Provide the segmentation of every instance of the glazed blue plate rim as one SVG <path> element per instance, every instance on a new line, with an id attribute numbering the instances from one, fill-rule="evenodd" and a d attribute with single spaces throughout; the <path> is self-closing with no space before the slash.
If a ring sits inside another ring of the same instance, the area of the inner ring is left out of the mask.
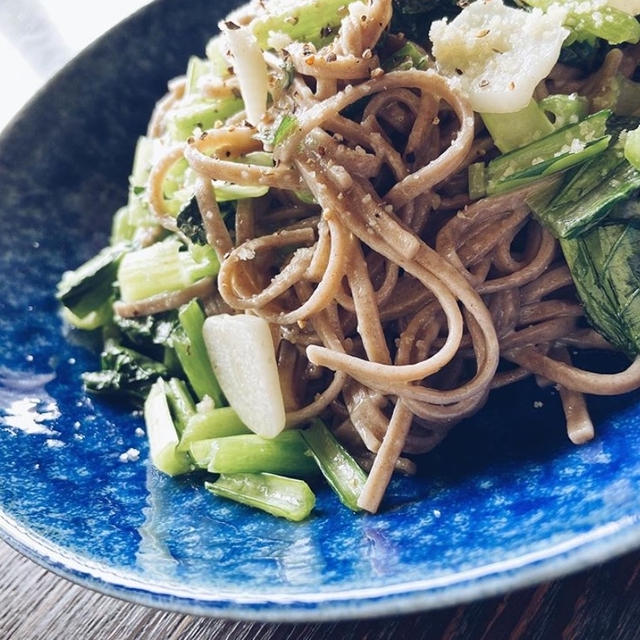
<path id="1" fill-rule="evenodd" d="M 584 569 L 640 547 L 640 515 L 627 516 L 566 540 L 554 546 L 462 572 L 415 581 L 358 589 L 337 589 L 308 594 L 263 593 L 242 597 L 236 592 L 219 591 L 214 594 L 187 587 L 179 589 L 174 586 L 164 588 L 139 581 L 104 564 L 92 561 L 55 544 L 14 519 L 0 507 L 0 537 L 16 550 L 50 571 L 80 585 L 108 595 L 142 605 L 193 614 L 237 619 L 282 622 L 323 621 L 414 613 L 491 596 Z M 152 2 L 112 28 L 67 64 L 42 87 L 2 131 L 0 146 L 23 115 L 61 76 L 73 68 L 79 58 L 96 48 L 116 30 L 150 9 Z"/>
<path id="2" fill-rule="evenodd" d="M 236 592 L 208 594 L 187 588 L 149 589 L 147 583 L 130 578 L 99 563 L 90 562 L 55 545 L 21 525 L 0 510 L 0 537 L 17 551 L 52 572 L 77 584 L 104 594 L 141 605 L 196 615 L 252 621 L 287 622 L 326 621 L 417 613 L 489 597 L 557 578 L 585 569 L 640 547 L 640 517 L 628 516 L 552 546 L 549 553 L 539 551 L 464 572 L 382 587 L 329 591 L 308 595 L 280 593 L 275 596 L 264 594 L 242 597 Z"/>

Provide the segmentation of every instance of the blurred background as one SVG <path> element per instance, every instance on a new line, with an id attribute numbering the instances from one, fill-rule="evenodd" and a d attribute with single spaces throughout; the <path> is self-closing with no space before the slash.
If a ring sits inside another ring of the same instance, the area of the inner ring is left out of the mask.
<path id="1" fill-rule="evenodd" d="M 107 30 L 127 16 L 151 1 L 149 0 L 110 0 L 106 1 L 52 0 L 0 0 L 0 130 L 6 125 L 20 108 L 42 85 L 76 54 Z"/>

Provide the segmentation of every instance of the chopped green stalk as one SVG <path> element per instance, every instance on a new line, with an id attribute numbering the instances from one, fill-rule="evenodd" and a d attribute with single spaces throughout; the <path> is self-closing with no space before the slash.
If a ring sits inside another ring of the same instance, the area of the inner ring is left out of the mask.
<path id="1" fill-rule="evenodd" d="M 102 305 L 82 317 L 76 316 L 71 310 L 66 307 L 62 307 L 62 313 L 66 322 L 78 329 L 89 331 L 94 330 L 110 322 L 113 316 L 113 298 L 111 297 L 104 301 Z"/>
<path id="2" fill-rule="evenodd" d="M 265 50 L 269 48 L 270 32 L 280 32 L 285 34 L 293 40 L 301 42 L 309 42 L 319 48 L 331 42 L 338 32 L 341 20 L 347 13 L 347 6 L 353 0 L 272 0 L 265 4 L 266 12 L 255 19 L 251 23 L 251 28 L 261 48 Z"/>
<path id="3" fill-rule="evenodd" d="M 285 114 L 281 119 L 277 127 L 273 136 L 272 145 L 274 149 L 280 145 L 291 135 L 292 135 L 299 126 L 299 122 L 296 116 L 289 114 Z"/>
<path id="4" fill-rule="evenodd" d="M 129 206 L 124 206 L 117 210 L 113 217 L 111 230 L 110 243 L 111 247 L 119 244 L 119 243 L 132 241 L 138 228 L 132 223 L 129 213 Z"/>
<path id="5" fill-rule="evenodd" d="M 210 60 L 205 60 L 195 56 L 190 56 L 187 67 L 185 83 L 185 97 L 199 95 L 198 81 L 205 76 L 211 74 L 212 70 L 212 65 Z"/>
<path id="6" fill-rule="evenodd" d="M 274 438 L 266 439 L 254 434 L 240 435 L 211 439 L 210 460 L 207 468 L 211 473 L 256 473 L 261 471 L 296 476 L 305 476 L 314 475 L 318 470 L 316 463 L 309 452 L 306 444 L 298 431 L 293 430 L 283 432 Z"/>
<path id="7" fill-rule="evenodd" d="M 144 416 L 152 463 L 160 471 L 172 476 L 188 472 L 192 468 L 187 454 L 177 451 L 178 435 L 172 419 L 166 394 L 165 380 L 158 379 L 151 389 L 144 405 Z"/>
<path id="8" fill-rule="evenodd" d="M 223 54 L 224 41 L 220 35 L 216 35 L 207 42 L 206 49 L 206 55 L 211 64 L 214 75 L 221 78 L 226 77 L 230 75 L 230 65 Z"/>
<path id="9" fill-rule="evenodd" d="M 188 451 L 195 467 L 201 469 L 206 469 L 211 459 L 212 452 L 211 451 L 212 445 L 214 441 L 213 439 L 206 439 L 202 440 L 197 440 L 190 442 L 188 447 L 185 448 L 178 445 L 178 449 L 182 451 Z"/>
<path id="10" fill-rule="evenodd" d="M 145 351 L 157 351 L 157 346 L 166 346 L 170 341 L 171 335 L 177 324 L 177 314 L 174 310 L 166 312 L 132 318 L 126 318 L 119 315 L 115 314 L 113 319 L 115 324 L 122 334 L 134 345 Z"/>
<path id="11" fill-rule="evenodd" d="M 601 225 L 578 238 L 560 240 L 563 251 L 588 317 L 596 329 L 612 343 L 632 357 L 640 353 L 640 264 L 638 260 L 638 247 L 640 243 L 640 230 L 631 222 Z"/>
<path id="12" fill-rule="evenodd" d="M 547 202 L 543 200 L 534 200 L 529 203 L 538 218 L 556 237 L 563 238 L 576 237 L 591 228 L 610 213 L 615 204 L 627 199 L 631 193 L 640 187 L 640 173 L 626 161 L 622 154 L 621 143 L 616 143 L 603 154 L 583 165 L 566 183 L 557 194 Z"/>
<path id="13" fill-rule="evenodd" d="M 215 483 L 205 482 L 205 488 L 215 495 L 233 500 L 242 504 L 260 509 L 275 516 L 282 517 L 292 521 L 300 521 L 307 518 L 315 505 L 315 497 L 308 485 L 304 481 L 267 473 L 242 473 L 231 475 L 221 475 Z"/>
<path id="14" fill-rule="evenodd" d="M 135 150 L 132 171 L 129 179 L 129 183 L 132 190 L 145 189 L 149 174 L 153 165 L 154 156 L 156 153 L 158 142 L 150 137 L 142 136 L 138 138 Z"/>
<path id="15" fill-rule="evenodd" d="M 353 511 L 361 511 L 357 503 L 367 478 L 366 474 L 320 420 L 314 420 L 312 426 L 301 433 L 322 473 L 343 504 Z"/>
<path id="16" fill-rule="evenodd" d="M 195 415 L 195 405 L 184 381 L 177 378 L 171 378 L 166 384 L 166 393 L 176 429 L 180 436 L 184 431 L 191 417 Z"/>
<path id="17" fill-rule="evenodd" d="M 219 264 L 214 255 L 212 260 L 196 262 L 188 251 L 180 251 L 182 245 L 173 238 L 127 254 L 119 265 L 118 277 L 122 300 L 126 302 L 132 302 L 153 296 L 160 293 L 180 290 L 192 284 L 204 277 L 216 275 L 219 269 Z"/>
<path id="18" fill-rule="evenodd" d="M 95 372 L 87 372 L 83 374 L 83 380 L 86 390 L 96 394 L 125 397 L 142 402 L 158 377 L 167 375 L 167 370 L 164 364 L 150 358 L 134 350 L 119 345 L 114 341 L 109 340 L 105 344 L 101 357 L 101 371 Z"/>
<path id="19" fill-rule="evenodd" d="M 591 0 L 523 0 L 527 5 L 545 10 L 554 4 L 567 7 L 567 13 L 564 22 L 564 26 L 570 29 L 570 34 L 564 44 L 568 45 L 576 41 L 592 41 L 594 37 L 606 40 L 610 44 L 619 44 L 624 42 L 637 43 L 640 39 L 640 25 L 632 15 L 603 3 L 595 8 Z"/>
<path id="20" fill-rule="evenodd" d="M 168 130 L 172 139 L 179 141 L 184 140 L 191 136 L 196 126 L 204 130 L 212 128 L 217 121 L 223 121 L 243 108 L 242 98 L 230 97 L 196 102 L 177 108 L 171 112 L 168 122 Z"/>
<path id="21" fill-rule="evenodd" d="M 469 197 L 474 200 L 486 196 L 486 172 L 484 162 L 472 163 L 468 168 L 468 187 Z"/>
<path id="22" fill-rule="evenodd" d="M 214 401 L 215 406 L 219 407 L 225 404 L 224 397 L 213 371 L 202 336 L 202 332 L 205 316 L 197 300 L 193 300 L 181 308 L 179 312 L 179 321 L 182 329 L 174 332 L 173 337 L 173 345 L 186 376 L 198 399 L 208 396 Z"/>
<path id="23" fill-rule="evenodd" d="M 58 284 L 56 296 L 59 301 L 71 311 L 73 315 L 80 319 L 93 312 L 99 312 L 103 306 L 113 296 L 113 285 L 119 265 L 129 246 L 125 244 L 105 248 L 92 258 L 73 271 L 66 271 Z"/>
<path id="24" fill-rule="evenodd" d="M 581 122 L 568 126 L 518 149 L 497 157 L 487 165 L 487 193 L 491 195 L 513 189 L 550 174 L 558 172 L 585 161 L 606 149 L 611 138 L 606 133 L 606 125 L 611 112 L 606 109 L 586 118 Z"/>
<path id="25" fill-rule="evenodd" d="M 513 113 L 502 113 L 498 114 L 482 113 L 481 117 L 496 146 L 503 153 L 518 149 L 534 141 L 550 134 L 554 131 L 554 127 L 533 98 L 524 109 Z"/>
<path id="26" fill-rule="evenodd" d="M 382 66 L 385 71 L 410 69 L 413 68 L 421 70 L 428 68 L 429 64 L 429 59 L 425 50 L 416 43 L 409 40 L 401 47 L 395 51 L 387 58 L 383 61 Z"/>
<path id="27" fill-rule="evenodd" d="M 269 186 L 238 185 L 231 183 L 224 183 L 223 181 L 215 180 L 214 185 L 215 194 L 217 202 L 226 202 L 251 198 L 258 198 L 266 194 L 269 190 Z"/>
<path id="28" fill-rule="evenodd" d="M 235 411 L 230 407 L 219 407 L 203 413 L 196 413 L 190 417 L 182 434 L 179 446 L 179 450 L 187 451 L 193 442 L 250 433 L 250 430 L 242 422 Z M 207 466 L 208 462 L 203 466 Z"/>
<path id="29" fill-rule="evenodd" d="M 640 169 L 640 126 L 632 131 L 629 131 L 626 136 L 624 144 L 624 156 L 635 169 Z"/>
<path id="30" fill-rule="evenodd" d="M 541 110 L 554 115 L 553 129 L 559 129 L 569 125 L 574 124 L 582 120 L 587 116 L 589 109 L 589 104 L 587 99 L 574 93 L 569 95 L 561 94 L 550 95 L 543 99 L 538 103 Z"/>

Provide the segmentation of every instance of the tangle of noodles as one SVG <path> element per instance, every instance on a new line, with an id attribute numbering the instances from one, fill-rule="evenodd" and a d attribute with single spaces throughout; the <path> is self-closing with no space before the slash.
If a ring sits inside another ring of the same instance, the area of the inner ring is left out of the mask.
<path id="1" fill-rule="evenodd" d="M 290 86 L 281 89 L 264 116 L 265 124 L 285 113 L 295 113 L 297 128 L 273 150 L 277 163 L 272 167 L 235 161 L 263 147 L 257 130 L 238 115 L 170 148 L 155 163 L 148 182 L 150 206 L 159 223 L 175 232 L 175 220 L 165 208 L 164 182 L 173 165 L 183 157 L 196 175 L 195 192 L 208 240 L 222 262 L 216 288 L 210 279 L 177 294 L 116 306 L 117 313 L 127 316 L 156 312 L 177 306 L 194 295 L 203 299 L 207 313 L 250 313 L 268 320 L 273 330 L 288 427 L 320 415 L 370 472 L 359 505 L 375 512 L 394 469 L 412 472 L 413 464 L 402 455 L 427 452 L 439 443 L 453 426 L 483 407 L 490 390 L 535 375 L 540 382 L 558 385 L 570 438 L 579 444 L 594 436 L 583 394 L 620 394 L 640 386 L 640 359 L 616 375 L 588 372 L 572 365 L 569 348 L 612 348 L 587 326 L 567 268 L 554 238 L 533 219 L 525 198 L 547 185 L 542 181 L 509 193 L 472 202 L 467 191 L 465 167 L 492 150 L 492 141 L 476 121 L 468 100 L 432 69 L 383 71 L 374 49 L 391 17 L 391 0 L 370 0 L 358 15 L 348 13 L 334 42 L 321 49 L 293 42 L 281 56 L 292 66 Z M 620 49 L 613 49 L 594 77 L 580 78 L 558 64 L 536 93 L 577 91 L 596 102 L 603 75 L 635 69 Z M 268 194 L 254 200 L 239 200 L 233 228 L 229 228 L 216 201 L 211 180 L 270 188 Z M 177 80 L 159 103 L 148 129 L 151 137 L 161 136 L 186 87 Z M 274 84 L 279 82 L 282 60 L 272 53 L 264 54 Z M 238 24 L 248 24 L 261 7 L 251 3 L 236 18 Z M 203 87 L 214 96 L 224 89 L 218 82 Z M 295 193 L 311 193 L 311 198 L 299 199 Z"/>

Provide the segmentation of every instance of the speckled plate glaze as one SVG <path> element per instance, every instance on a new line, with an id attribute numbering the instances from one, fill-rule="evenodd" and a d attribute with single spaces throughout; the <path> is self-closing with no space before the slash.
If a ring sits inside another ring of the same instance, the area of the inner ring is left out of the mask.
<path id="1" fill-rule="evenodd" d="M 60 73 L 13 122 L 0 141 L 0 531 L 8 543 L 51 570 L 89 587 L 139 603 L 201 614 L 263 620 L 318 620 L 410 612 L 470 600 L 576 570 L 640 545 L 640 395 L 592 400 L 599 438 L 585 447 L 572 447 L 563 432 L 559 401 L 554 390 L 539 390 L 531 381 L 495 394 L 480 415 L 460 426 L 435 452 L 422 458 L 418 478 L 394 480 L 382 512 L 374 517 L 349 513 L 326 488 L 318 488 L 318 508 L 308 521 L 295 525 L 212 497 L 195 481 L 164 478 L 149 467 L 140 416 L 85 396 L 79 374 L 97 365 L 96 346 L 87 337 L 64 329 L 53 294 L 60 273 L 91 256 L 105 243 L 112 211 L 124 201 L 133 146 L 168 78 L 183 71 L 189 53 L 200 52 L 229 2 L 160 0 L 110 32 Z M 121 455 L 129 449 L 140 450 L 139 460 L 122 461 Z"/>

